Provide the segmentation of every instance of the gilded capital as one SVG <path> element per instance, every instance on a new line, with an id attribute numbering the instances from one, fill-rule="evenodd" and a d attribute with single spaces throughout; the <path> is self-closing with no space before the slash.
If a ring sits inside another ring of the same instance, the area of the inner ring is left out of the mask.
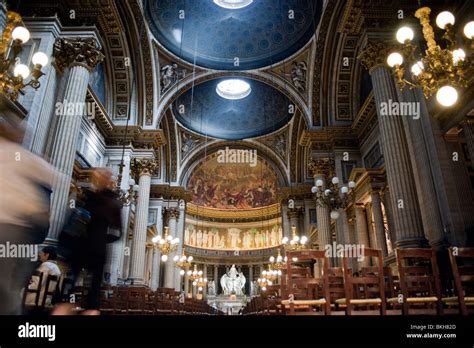
<path id="1" fill-rule="evenodd" d="M 152 176 L 157 174 L 158 169 L 158 165 L 156 161 L 153 159 L 142 159 L 134 158 L 131 163 L 130 169 L 134 177 L 138 178 L 144 175 Z"/>
<path id="2" fill-rule="evenodd" d="M 320 159 L 311 159 L 308 163 L 308 167 L 310 172 L 313 177 L 314 178 L 315 178 L 320 175 L 325 175 L 323 176 L 328 177 L 332 175 L 334 166 L 334 161 L 330 158 L 324 158 Z"/>
<path id="3" fill-rule="evenodd" d="M 63 70 L 76 64 L 85 66 L 90 70 L 94 69 L 96 65 L 102 62 L 105 57 L 100 50 L 98 42 L 95 38 L 57 38 L 54 45 L 53 51 L 54 61 L 57 68 L 61 73 Z"/>
<path id="4" fill-rule="evenodd" d="M 287 214 L 289 219 L 295 218 L 299 218 L 300 216 L 304 214 L 304 208 L 300 207 L 301 208 L 292 208 L 288 209 L 288 210 Z"/>
<path id="5" fill-rule="evenodd" d="M 370 72 L 375 68 L 381 66 L 386 66 L 386 58 L 388 55 L 390 48 L 385 42 L 381 41 L 369 41 L 367 45 L 361 52 L 358 57 L 364 67 Z"/>
<path id="6" fill-rule="evenodd" d="M 170 208 L 168 209 L 167 210 L 168 218 L 171 219 L 171 218 L 178 219 L 180 214 L 180 212 L 178 208 Z"/>

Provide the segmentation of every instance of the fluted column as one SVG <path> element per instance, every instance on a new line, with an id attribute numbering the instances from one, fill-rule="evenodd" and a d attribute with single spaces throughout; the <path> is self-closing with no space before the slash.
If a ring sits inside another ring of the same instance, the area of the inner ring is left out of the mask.
<path id="1" fill-rule="evenodd" d="M 206 298 L 207 300 L 207 285 L 206 283 L 203 287 L 202 293 L 204 301 Z M 204 264 L 203 269 L 203 278 L 207 278 L 207 264 Z"/>
<path id="2" fill-rule="evenodd" d="M 184 290 L 186 298 L 188 297 L 189 289 L 189 276 L 187 274 L 187 270 L 188 272 L 189 268 L 188 266 L 185 270 L 185 274 L 183 278 L 184 278 Z"/>
<path id="3" fill-rule="evenodd" d="M 368 202 L 365 206 L 365 211 L 367 223 L 367 228 L 369 239 L 369 243 L 368 247 L 373 248 L 375 248 L 376 244 L 376 239 L 375 234 L 372 217 L 372 206 L 370 202 Z"/>
<path id="4" fill-rule="evenodd" d="M 282 203 L 282 208 L 281 206 L 282 212 L 282 221 L 283 237 L 287 236 L 285 237 L 291 238 L 291 226 L 290 222 L 288 218 L 288 204 L 286 203 Z"/>
<path id="5" fill-rule="evenodd" d="M 6 23 L 6 14 L 7 10 L 6 8 L 6 4 L 4 0 L 0 0 L 0 33 L 2 33 L 4 31 Z"/>
<path id="6" fill-rule="evenodd" d="M 366 215 L 364 211 L 364 207 L 361 205 L 354 206 L 355 216 L 355 227 L 357 235 L 357 242 L 360 246 L 368 248 L 370 246 L 368 233 Z M 369 258 L 365 258 L 361 263 L 363 267 L 369 266 L 370 262 Z"/>
<path id="7" fill-rule="evenodd" d="M 300 230 L 300 217 L 302 213 L 302 212 L 301 208 L 289 208 L 288 211 L 288 216 L 290 224 L 291 227 L 295 226 L 297 228 L 297 232 L 301 235 L 303 235 L 303 231 Z"/>
<path id="8" fill-rule="evenodd" d="M 387 47 L 383 42 L 369 43 L 362 55 L 363 64 L 367 67 L 372 78 L 374 95 L 377 108 L 379 127 L 381 137 L 380 141 L 385 162 L 388 184 L 390 188 L 397 238 L 397 246 L 405 248 L 423 246 L 424 236 L 414 180 L 402 120 L 397 116 L 387 116 L 381 114 L 382 103 L 399 102 L 395 82 L 390 70 L 385 64 L 385 58 L 388 52 Z"/>
<path id="9" fill-rule="evenodd" d="M 215 295 L 217 296 L 219 293 L 219 287 L 218 270 L 218 265 L 214 265 L 214 274 L 215 290 Z"/>
<path id="10" fill-rule="evenodd" d="M 157 248 L 153 248 L 152 268 L 151 285 L 150 284 L 151 290 L 155 291 L 159 286 L 159 278 L 160 260 L 159 251 Z"/>
<path id="11" fill-rule="evenodd" d="M 168 260 L 165 265 L 165 278 L 164 288 L 175 288 L 175 266 L 173 262 L 173 258 L 175 254 L 175 252 L 168 254 Z M 168 216 L 168 221 L 169 235 L 176 238 L 177 230 L 177 219 L 179 218 L 180 212 L 178 208 L 172 208 L 167 210 Z"/>
<path id="12" fill-rule="evenodd" d="M 131 162 L 131 169 L 135 176 L 139 178 L 138 182 L 139 188 L 136 206 L 131 255 L 130 271 L 129 278 L 135 286 L 144 284 L 145 260 L 148 215 L 151 181 L 151 177 L 157 172 L 158 166 L 156 162 L 152 159 L 135 159 Z"/>
<path id="13" fill-rule="evenodd" d="M 375 191 L 371 191 L 372 209 L 374 220 L 375 230 L 376 244 L 378 249 L 382 250 L 384 256 L 387 256 L 388 252 L 385 233 L 384 222 L 379 192 Z"/>
<path id="14" fill-rule="evenodd" d="M 384 206 L 385 215 L 387 222 L 389 235 L 393 248 L 395 248 L 396 238 L 394 221 L 393 214 L 393 208 L 391 205 L 390 195 L 390 191 L 386 188 L 385 188 L 382 195 L 382 199 Z"/>
<path id="15" fill-rule="evenodd" d="M 471 160 L 471 163 L 474 162 L 474 118 L 470 117 L 463 124 L 463 130 L 464 136 L 467 146 Z"/>
<path id="16" fill-rule="evenodd" d="M 328 245 L 332 245 L 331 227 L 329 211 L 329 207 L 328 206 L 317 203 L 316 206 L 317 221 L 318 235 L 318 239 L 319 249 L 322 250 Z M 325 188 L 326 182 L 324 174 L 320 174 L 315 176 L 315 180 L 323 180 L 323 188 Z"/>
<path id="17" fill-rule="evenodd" d="M 83 115 L 76 106 L 85 102 L 87 88 L 91 71 L 104 57 L 98 48 L 98 42 L 94 39 L 61 39 L 56 40 L 53 53 L 56 67 L 60 72 L 64 72 L 65 86 L 63 97 L 58 101 L 65 105 L 73 105 L 75 111 L 73 115 L 68 114 L 69 108 L 62 108 L 60 113 L 51 156 L 51 162 L 62 175 L 57 178 L 53 184 L 53 191 L 51 199 L 51 206 L 50 229 L 46 242 L 55 244 L 64 222 L 68 205 L 69 192 L 79 132 Z"/>
<path id="18" fill-rule="evenodd" d="M 178 248 L 175 255 L 182 255 L 184 247 L 184 235 L 186 214 L 186 205 L 184 200 L 179 202 L 179 216 L 177 222 L 177 227 L 176 237 L 179 238 L 180 242 L 178 245 Z M 182 277 L 176 269 L 175 271 L 175 290 L 181 291 L 181 285 Z"/>

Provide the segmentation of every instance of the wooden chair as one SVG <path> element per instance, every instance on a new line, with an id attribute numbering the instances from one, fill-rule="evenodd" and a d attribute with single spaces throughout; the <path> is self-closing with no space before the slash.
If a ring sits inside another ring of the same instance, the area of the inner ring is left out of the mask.
<path id="1" fill-rule="evenodd" d="M 30 289 L 28 288 L 29 284 L 29 280 L 24 289 L 22 301 L 23 310 L 36 310 L 40 304 L 41 303 L 40 298 L 41 291 L 42 287 L 43 276 L 43 272 L 37 271 L 35 271 L 32 276 L 33 277 L 37 277 L 38 279 L 38 287 L 35 289 Z M 33 297 L 34 299 L 33 304 L 30 303 L 26 303 L 28 298 L 30 298 Z"/>
<path id="2" fill-rule="evenodd" d="M 459 306 L 459 309 L 462 315 L 467 315 L 474 312 L 474 248 L 449 248 L 449 253 L 452 270 L 454 281 L 455 292 L 456 296 L 444 298 L 442 300 L 445 305 L 451 306 L 455 304 Z"/>
<path id="3" fill-rule="evenodd" d="M 396 249 L 396 254 L 399 276 L 400 287 L 402 298 L 402 306 L 403 314 L 442 314 L 441 289 L 436 254 L 434 249 L 420 248 L 414 248 L 412 249 Z"/>
<path id="4" fill-rule="evenodd" d="M 349 266 L 349 259 L 343 256 L 343 261 L 345 293 L 345 298 L 343 302 L 346 306 L 346 311 L 347 315 L 360 314 L 372 315 L 377 314 L 386 315 L 385 286 L 385 280 L 383 268 L 383 260 L 382 251 L 377 249 L 363 248 L 364 257 L 368 257 L 375 261 L 376 266 L 370 267 L 366 267 L 364 271 L 357 276 L 353 275 L 352 270 Z"/>
<path id="5" fill-rule="evenodd" d="M 288 259 L 287 264 L 287 286 L 284 292 L 289 297 L 281 301 L 283 309 L 289 308 L 290 315 L 296 314 L 296 311 L 303 310 L 305 311 L 297 314 L 324 314 L 329 315 L 331 310 L 329 301 L 328 282 L 328 260 L 324 251 L 316 250 L 289 251 L 287 254 Z M 299 264 L 314 261 L 322 263 L 321 275 L 315 275 L 311 276 L 311 268 L 307 267 L 303 272 L 293 266 L 296 262 Z M 314 310 L 320 309 L 320 312 Z"/>
<path id="6" fill-rule="evenodd" d="M 47 308 L 51 309 L 53 307 L 52 303 L 53 297 L 55 294 L 58 288 L 59 282 L 59 276 L 49 275 L 46 279 L 43 296 L 41 304 L 41 310 L 43 310 Z"/>
<path id="7" fill-rule="evenodd" d="M 126 309 L 128 315 L 143 315 L 145 310 L 146 296 L 148 289 L 146 288 L 131 287 L 128 288 L 127 305 Z"/>
<path id="8" fill-rule="evenodd" d="M 108 314 L 113 314 L 115 310 L 115 299 L 117 292 L 116 287 L 102 287 L 100 291 L 100 310 L 101 314 L 107 315 Z"/>
<path id="9" fill-rule="evenodd" d="M 329 267 L 328 270 L 328 289 L 330 298 L 331 312 L 332 315 L 345 315 L 346 313 L 345 291 L 344 278 L 344 271 L 342 267 Z"/>

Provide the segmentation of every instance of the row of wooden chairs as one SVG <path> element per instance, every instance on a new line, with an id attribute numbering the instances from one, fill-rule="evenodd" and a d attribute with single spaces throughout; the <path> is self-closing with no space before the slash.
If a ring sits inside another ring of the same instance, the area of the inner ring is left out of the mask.
<path id="1" fill-rule="evenodd" d="M 354 273 L 349 266 L 350 260 L 349 253 L 343 257 L 343 267 L 330 267 L 325 251 L 311 250 L 288 252 L 287 268 L 283 273 L 279 289 L 269 289 L 264 296 L 252 299 L 242 313 L 247 314 L 345 314 L 349 315 L 356 314 L 442 314 L 443 310 L 452 313 L 469 314 L 469 308 L 474 308 L 474 265 L 474 249 L 464 248 L 453 248 L 449 250 L 452 272 L 450 296 L 443 296 L 436 253 L 433 249 L 396 249 L 398 275 L 392 275 L 392 269 L 383 265 L 382 254 L 380 250 L 364 248 L 364 257 L 369 257 L 372 266 L 363 268 Z"/>
<path id="2" fill-rule="evenodd" d="M 58 285 L 60 280 L 58 276 L 50 275 L 46 276 L 45 285 L 43 289 L 43 283 L 45 274 L 39 271 L 35 271 L 32 276 L 37 277 L 38 281 L 38 287 L 35 289 L 29 289 L 27 283 L 24 289 L 22 300 L 23 312 L 44 312 L 52 307 L 53 298 L 57 291 Z M 33 301 L 29 300 L 33 298 Z"/>

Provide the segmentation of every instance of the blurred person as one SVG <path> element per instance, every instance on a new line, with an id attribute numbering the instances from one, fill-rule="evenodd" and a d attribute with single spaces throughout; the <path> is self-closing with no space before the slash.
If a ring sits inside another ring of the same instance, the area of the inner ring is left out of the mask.
<path id="1" fill-rule="evenodd" d="M 49 226 L 49 203 L 52 184 L 57 172 L 49 163 L 20 146 L 23 136 L 23 129 L 18 122 L 0 115 L 0 181 L 2 185 L 2 192 L 0 200 L 0 245 L 6 250 L 11 247 L 17 248 L 36 245 L 42 243 L 46 237 Z M 30 255 L 26 257 L 21 257 L 0 257 L 0 315 L 11 314 L 20 314 L 21 302 L 18 295 L 27 283 L 36 266 L 37 255 Z"/>
<path id="2" fill-rule="evenodd" d="M 118 198 L 118 196 L 113 190 L 115 186 L 111 170 L 104 168 L 94 169 L 92 176 L 92 188 L 84 190 L 83 209 L 90 215 L 90 221 L 87 226 L 87 231 L 81 239 L 80 243 L 71 254 L 67 261 L 71 267 L 73 283 L 83 268 L 90 273 L 92 280 L 86 296 L 85 307 L 86 311 L 82 314 L 98 315 L 100 290 L 103 277 L 104 266 L 106 261 L 106 244 L 117 239 L 110 239 L 112 235 L 108 234 L 109 229 L 121 230 L 121 211 L 122 205 Z M 52 314 L 59 315 L 72 314 L 70 304 L 64 304 L 56 307 Z"/>
<path id="3" fill-rule="evenodd" d="M 39 254 L 39 258 L 41 265 L 37 269 L 37 271 L 42 273 L 42 282 L 43 283 L 39 284 L 39 277 L 35 276 L 31 277 L 30 283 L 27 288 L 31 290 L 36 290 L 39 288 L 41 288 L 39 299 L 42 301 L 44 294 L 46 290 L 46 285 L 47 279 L 49 275 L 60 277 L 61 275 L 61 271 L 56 261 L 57 257 L 57 253 L 55 248 L 51 246 L 45 246 Z M 35 305 L 35 297 L 36 297 L 34 293 L 28 293 L 25 300 L 25 306 L 30 307 Z M 47 298 L 45 303 L 46 307 L 51 305 L 51 298 Z M 53 290 L 50 288 L 57 285 L 56 283 L 52 283 L 49 290 Z"/>

